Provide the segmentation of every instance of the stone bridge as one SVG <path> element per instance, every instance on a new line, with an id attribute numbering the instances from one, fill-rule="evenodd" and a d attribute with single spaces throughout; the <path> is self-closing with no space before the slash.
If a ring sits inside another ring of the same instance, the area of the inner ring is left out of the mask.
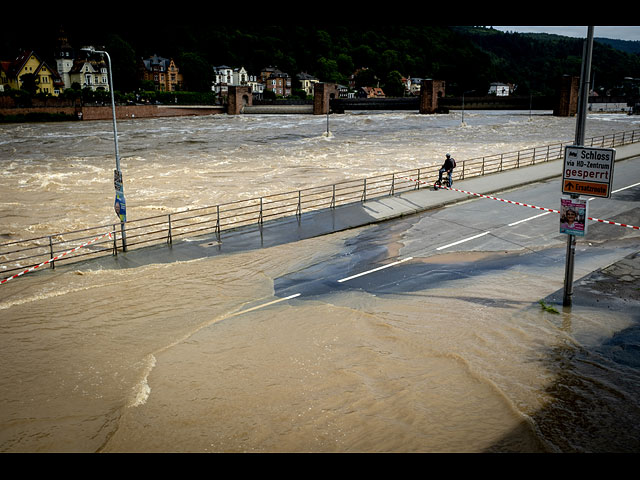
<path id="1" fill-rule="evenodd" d="M 306 113 L 318 115 L 325 115 L 329 113 L 343 113 L 348 110 L 402 110 L 417 111 L 422 114 L 446 113 L 450 110 L 463 109 L 463 97 L 445 97 L 445 82 L 440 80 L 424 80 L 421 86 L 421 94 L 415 97 L 393 98 L 361 98 L 347 99 L 339 98 L 338 84 L 326 83 L 315 84 L 314 101 L 303 105 L 290 105 L 275 103 L 271 105 L 253 105 L 250 86 L 230 86 L 227 109 L 227 114 L 274 113 Z M 490 96 L 464 98 L 464 109 L 543 110 L 553 110 L 555 116 L 574 116 L 577 112 L 579 78 L 566 76 L 561 78 L 557 95 L 552 97 Z"/>

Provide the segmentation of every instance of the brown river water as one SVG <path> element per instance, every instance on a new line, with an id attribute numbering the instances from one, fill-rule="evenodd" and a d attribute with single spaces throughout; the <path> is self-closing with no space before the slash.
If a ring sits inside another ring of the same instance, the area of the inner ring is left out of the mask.
<path id="1" fill-rule="evenodd" d="M 609 385 L 603 372 L 616 375 L 610 360 L 579 360 L 597 371 L 562 377 L 566 363 L 574 369 L 584 343 L 596 342 L 632 325 L 633 319 L 605 312 L 571 316 L 571 327 L 546 315 L 534 302 L 563 287 L 561 274 L 550 279 L 537 269 L 489 269 L 481 278 L 461 277 L 454 282 L 465 299 L 438 285 L 384 295 L 356 289 L 305 300 L 279 301 L 273 297 L 276 279 L 343 254 L 346 241 L 375 227 L 364 228 L 259 250 L 171 263 L 153 263 L 126 269 L 103 268 L 87 263 L 24 276 L 0 286 L 0 452 L 474 452 L 603 451 L 608 447 L 563 430 L 554 403 L 559 383 L 606 416 L 636 392 L 638 383 L 625 387 Z M 326 135 L 326 117 L 295 115 L 216 116 L 118 121 L 120 151 L 129 219 L 161 213 L 440 163 L 448 151 L 459 160 L 572 140 L 576 119 L 520 112 L 466 112 L 464 127 L 458 114 L 424 116 L 410 113 L 365 112 L 330 116 L 330 135 Z M 113 222 L 113 136 L 110 122 L 0 125 L 0 235 L 3 242 Z M 607 114 L 588 116 L 587 137 L 630 130 L 640 123 L 637 117 Z M 493 261 L 496 254 L 479 252 L 436 259 L 448 263 Z M 602 442 L 625 436 L 623 425 Z M 578 388 L 585 375 L 597 389 Z M 437 261 L 426 256 L 417 260 L 426 264 Z"/>

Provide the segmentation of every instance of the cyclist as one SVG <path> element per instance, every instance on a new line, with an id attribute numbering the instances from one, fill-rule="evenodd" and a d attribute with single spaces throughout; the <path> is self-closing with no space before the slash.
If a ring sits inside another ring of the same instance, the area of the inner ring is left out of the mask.
<path id="1" fill-rule="evenodd" d="M 442 180 L 442 177 L 445 172 L 448 174 L 448 187 L 451 187 L 452 183 L 452 172 L 456 165 L 456 163 L 453 157 L 451 157 L 450 153 L 446 153 L 446 158 L 439 172 L 439 178 L 438 180 L 441 184 Z"/>

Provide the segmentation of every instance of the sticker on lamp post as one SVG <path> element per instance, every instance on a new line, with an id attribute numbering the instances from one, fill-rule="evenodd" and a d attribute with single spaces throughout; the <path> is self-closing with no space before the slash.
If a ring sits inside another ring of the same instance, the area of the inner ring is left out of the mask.
<path id="1" fill-rule="evenodd" d="M 125 197 L 123 191 L 123 183 L 122 174 L 117 168 L 114 172 L 114 185 L 116 193 L 114 207 L 116 214 L 119 218 L 121 222 L 126 222 L 126 204 Z"/>
<path id="2" fill-rule="evenodd" d="M 585 236 L 587 232 L 588 206 L 588 203 L 586 199 L 574 198 L 561 198 L 560 223 L 560 233 L 578 236 Z"/>
<path id="3" fill-rule="evenodd" d="M 121 222 L 126 222 L 126 203 L 124 195 L 122 192 L 117 192 L 116 194 L 114 206 L 115 211 Z"/>

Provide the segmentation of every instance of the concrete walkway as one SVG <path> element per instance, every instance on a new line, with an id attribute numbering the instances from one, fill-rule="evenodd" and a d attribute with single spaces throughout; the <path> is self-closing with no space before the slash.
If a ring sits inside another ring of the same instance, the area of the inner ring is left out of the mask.
<path id="1" fill-rule="evenodd" d="M 199 244 L 211 247 L 211 253 L 228 253 L 247 249 L 260 248 L 304 239 L 414 214 L 431 209 L 439 208 L 474 197 L 464 193 L 453 191 L 436 191 L 426 184 L 425 188 L 400 194 L 303 214 L 300 218 L 296 217 L 275 221 L 260 228 L 255 227 L 223 235 L 220 243 L 216 242 Z M 590 305 L 596 299 L 605 299 L 606 308 L 620 310 L 632 316 L 640 316 L 640 251 L 613 264 L 574 281 L 572 304 Z M 454 188 L 484 195 L 492 195 L 525 185 L 562 176 L 563 159 L 479 177 L 475 177 L 455 182 Z M 616 162 L 640 156 L 640 143 L 616 148 Z M 563 292 L 559 291 L 549 296 L 548 301 L 561 305 Z"/>
<path id="2" fill-rule="evenodd" d="M 434 191 L 430 185 L 424 185 L 424 188 L 392 196 L 374 198 L 363 202 L 359 202 L 314 212 L 304 213 L 300 219 L 280 220 L 271 225 L 264 224 L 261 234 L 262 247 L 271 242 L 281 243 L 283 235 L 294 235 L 296 239 L 303 239 L 409 215 L 423 211 L 442 207 L 471 198 L 468 194 L 455 191 Z M 563 160 L 556 160 L 484 176 L 473 177 L 455 182 L 454 188 L 483 195 L 490 195 L 529 184 L 562 176 Z M 640 143 L 616 148 L 616 161 L 621 161 L 640 155 Z M 283 223 L 298 223 L 292 228 L 283 227 Z"/>
<path id="3" fill-rule="evenodd" d="M 455 191 L 434 191 L 431 185 L 426 185 L 422 188 L 391 196 L 380 197 L 322 210 L 305 212 L 299 217 L 293 216 L 265 223 L 261 226 L 253 225 L 230 231 L 222 231 L 219 243 L 215 235 L 205 236 L 197 241 L 175 243 L 171 248 L 161 245 L 133 250 L 115 257 L 117 265 L 122 268 L 150 263 L 161 263 L 206 257 L 280 245 L 406 216 L 473 198 L 467 194 Z M 521 186 L 562 176 L 563 160 L 557 160 L 492 174 L 456 181 L 454 188 L 483 195 L 491 195 Z M 616 148 L 616 160 L 621 161 L 640 155 L 640 143 Z M 105 261 L 103 266 L 108 267 L 109 261 Z M 158 249 L 164 250 L 159 255 Z"/>
<path id="4" fill-rule="evenodd" d="M 394 196 L 368 200 L 364 203 L 354 204 L 336 208 L 336 226 L 358 226 L 377 221 L 385 220 L 419 212 L 425 210 L 442 207 L 446 205 L 468 199 L 469 195 L 457 191 L 445 192 L 435 192 L 426 184 L 424 189 L 413 191 Z M 529 184 L 562 176 L 563 160 L 552 161 L 493 174 L 461 180 L 454 183 L 454 188 L 472 192 L 483 195 L 490 195 Z M 640 155 L 640 143 L 616 148 L 616 161 L 620 161 Z"/>
<path id="5" fill-rule="evenodd" d="M 167 263 L 245 251 L 279 245 L 406 216 L 473 198 L 465 193 L 453 191 L 434 191 L 432 187 L 425 184 L 425 188 L 400 194 L 307 213 L 267 223 L 260 227 L 256 225 L 228 232 L 223 232 L 219 242 L 215 235 L 206 236 L 187 242 L 177 242 L 170 247 L 164 244 L 134 250 L 115 256 L 106 256 L 92 261 L 106 268 L 128 268 L 153 263 Z M 597 308 L 617 309 L 634 318 L 640 317 L 640 251 L 615 263 L 574 281 L 573 304 L 588 305 L 602 301 Z M 563 160 L 558 160 L 479 177 L 475 177 L 455 182 L 454 188 L 484 195 L 494 195 L 521 186 L 562 176 Z M 616 162 L 640 156 L 640 143 L 616 148 Z M 557 305 L 562 305 L 562 290 L 549 296 L 546 300 Z"/>

